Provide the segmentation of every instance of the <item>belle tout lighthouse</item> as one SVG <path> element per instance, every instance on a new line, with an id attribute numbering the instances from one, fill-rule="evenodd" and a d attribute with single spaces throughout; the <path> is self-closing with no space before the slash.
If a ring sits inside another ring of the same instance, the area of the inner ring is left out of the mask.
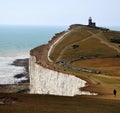
<path id="1" fill-rule="evenodd" d="M 92 17 L 89 17 L 88 22 L 88 26 L 91 27 L 96 27 L 96 23 L 94 22 L 92 22 Z"/>

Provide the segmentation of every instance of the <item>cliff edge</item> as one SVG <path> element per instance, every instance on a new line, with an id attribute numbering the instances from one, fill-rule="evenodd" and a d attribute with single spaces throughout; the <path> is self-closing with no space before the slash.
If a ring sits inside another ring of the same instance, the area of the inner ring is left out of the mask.
<path id="1" fill-rule="evenodd" d="M 55 34 L 55 35 L 52 39 L 52 40 L 47 43 L 49 44 L 42 45 L 38 47 L 37 47 L 30 51 L 29 69 L 30 77 L 30 93 L 39 94 L 50 94 L 54 95 L 71 96 L 84 94 L 86 95 L 90 95 L 90 93 L 86 91 L 81 91 L 80 88 L 85 87 L 86 81 L 83 80 L 79 78 L 74 75 L 69 74 L 64 72 L 64 73 L 56 68 L 56 63 L 49 61 L 49 57 L 48 52 L 49 52 L 51 48 L 57 42 L 55 41 L 59 41 L 60 37 L 64 37 L 67 33 L 71 32 L 72 28 L 71 26 L 69 30 L 70 31 L 64 31 L 60 33 Z"/>
<path id="2" fill-rule="evenodd" d="M 120 38 L 120 32 L 118 31 L 113 31 L 105 28 L 97 27 L 93 27 L 77 24 L 74 25 L 71 25 L 69 29 L 60 33 L 55 34 L 55 36 L 47 43 L 49 44 L 42 45 L 31 50 L 30 53 L 30 65 L 29 69 L 30 75 L 30 87 L 31 93 L 46 94 L 58 95 L 71 96 L 85 94 L 93 94 L 91 95 L 99 94 L 99 96 L 106 95 L 110 98 L 111 98 L 113 88 L 114 89 L 115 86 L 118 90 L 120 85 L 119 83 L 120 77 L 119 79 L 120 67 L 120 50 L 119 46 Z M 92 92 L 94 93 L 89 93 Z"/>

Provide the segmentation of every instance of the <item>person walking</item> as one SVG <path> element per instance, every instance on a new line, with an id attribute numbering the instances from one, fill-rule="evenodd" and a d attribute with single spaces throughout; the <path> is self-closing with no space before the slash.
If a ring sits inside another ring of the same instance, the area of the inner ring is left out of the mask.
<path id="1" fill-rule="evenodd" d="M 116 97 L 117 91 L 115 88 L 113 91 L 114 96 Z"/>

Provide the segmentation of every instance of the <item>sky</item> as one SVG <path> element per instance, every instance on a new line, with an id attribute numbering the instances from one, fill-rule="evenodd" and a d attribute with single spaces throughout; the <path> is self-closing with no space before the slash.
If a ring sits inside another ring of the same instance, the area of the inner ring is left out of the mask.
<path id="1" fill-rule="evenodd" d="M 98 26 L 120 26 L 120 12 L 119 14 L 120 8 L 120 0 L 0 0 L 0 24 L 4 24 L 17 25 L 17 24 L 22 25 L 62 25 L 81 24 L 88 24 L 88 18 L 91 17 L 92 17 L 94 23 L 95 21 Z"/>

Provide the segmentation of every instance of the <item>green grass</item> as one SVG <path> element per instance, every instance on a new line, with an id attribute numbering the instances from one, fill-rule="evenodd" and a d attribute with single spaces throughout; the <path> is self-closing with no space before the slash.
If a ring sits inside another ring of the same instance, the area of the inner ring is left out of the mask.
<path id="1" fill-rule="evenodd" d="M 88 97 L 84 96 L 66 97 L 55 96 L 41 95 L 24 95 L 8 94 L 4 94 L 4 96 L 10 97 L 13 96 L 17 98 L 18 100 L 17 102 L 12 104 L 6 105 L 0 105 L 0 113 L 119 113 L 119 109 L 120 101 L 116 100 L 99 99 L 95 98 Z M 0 94 L 1 97 L 3 94 Z"/>

